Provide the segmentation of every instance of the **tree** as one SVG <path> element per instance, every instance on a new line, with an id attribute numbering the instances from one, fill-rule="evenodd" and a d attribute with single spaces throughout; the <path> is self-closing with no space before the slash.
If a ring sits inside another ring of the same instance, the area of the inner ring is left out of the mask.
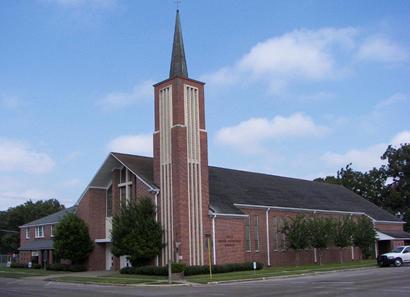
<path id="1" fill-rule="evenodd" d="M 328 247 L 331 243 L 333 231 L 333 224 L 332 220 L 328 218 L 318 217 L 315 216 L 307 221 L 308 241 L 309 245 L 317 249 L 319 258 L 319 263 L 321 266 L 321 249 Z"/>
<path id="2" fill-rule="evenodd" d="M 46 201 L 41 200 L 34 202 L 29 200 L 23 204 L 10 208 L 6 211 L 0 211 L 0 229 L 3 230 L 17 231 L 17 233 L 5 232 L 0 232 L 0 254 L 6 254 L 16 252 L 19 245 L 19 226 L 20 226 L 32 221 L 64 209 L 64 205 L 60 204 L 58 200 L 54 199 L 44 200 Z"/>
<path id="3" fill-rule="evenodd" d="M 285 220 L 284 225 L 282 231 L 285 235 L 287 239 L 287 247 L 295 250 L 296 254 L 296 262 L 299 266 L 299 251 L 308 248 L 309 246 L 308 226 L 306 217 L 303 215 L 297 215 L 296 217 Z"/>
<path id="4" fill-rule="evenodd" d="M 395 148 L 390 145 L 381 158 L 388 161 L 383 167 L 387 174 L 393 181 L 388 185 L 389 191 L 389 196 L 385 207 L 395 212 L 399 211 L 402 213 L 406 212 L 410 206 L 410 144 L 402 144 L 399 148 Z"/>
<path id="5" fill-rule="evenodd" d="M 383 208 L 388 190 L 386 187 L 387 174 L 384 168 L 374 168 L 367 172 L 354 171 L 351 166 L 353 164 L 348 164 L 345 168 L 341 168 L 337 173 L 336 177 L 330 176 L 323 178 L 319 178 L 315 179 L 315 181 L 342 185 L 347 188 L 366 199 L 379 206 Z"/>
<path id="6" fill-rule="evenodd" d="M 67 213 L 57 225 L 54 236 L 54 251 L 55 255 L 62 259 L 66 259 L 71 260 L 72 264 L 80 264 L 84 262 L 92 251 L 94 246 L 90 238 L 88 228 L 85 222 L 74 213 Z"/>
<path id="7" fill-rule="evenodd" d="M 337 220 L 335 220 L 333 230 L 333 237 L 334 245 L 339 248 L 340 263 L 344 262 L 343 261 L 343 256 L 342 249 L 348 247 L 352 245 L 353 227 L 353 222 L 351 218 L 349 218 L 345 217 L 345 218 Z"/>
<path id="8" fill-rule="evenodd" d="M 372 221 L 368 218 L 364 216 L 360 216 L 356 221 L 353 226 L 353 244 L 361 249 L 364 258 L 369 258 L 371 254 L 372 248 L 376 240 L 376 233 Z"/>
<path id="9" fill-rule="evenodd" d="M 112 253 L 117 257 L 126 255 L 133 266 L 141 266 L 149 264 L 155 256 L 159 255 L 163 246 L 162 239 L 163 230 L 161 226 L 155 219 L 155 207 L 150 198 L 145 197 L 136 201 L 132 201 L 127 205 L 123 205 L 121 209 L 121 213 L 113 218 L 113 225 L 111 237 L 112 239 Z"/>

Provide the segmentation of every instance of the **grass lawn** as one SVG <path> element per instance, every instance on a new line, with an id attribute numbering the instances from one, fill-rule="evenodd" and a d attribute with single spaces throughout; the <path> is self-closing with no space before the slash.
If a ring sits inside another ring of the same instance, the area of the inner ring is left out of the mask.
<path id="1" fill-rule="evenodd" d="M 19 268 L 14 268 L 0 267 L 0 277 L 15 278 L 19 278 L 35 276 L 43 276 L 53 274 L 61 273 L 63 272 L 52 271 L 48 271 L 43 269 L 39 269 Z"/>
<path id="2" fill-rule="evenodd" d="M 198 275 L 186 277 L 186 280 L 197 283 L 207 283 L 211 281 L 218 281 L 239 280 L 261 278 L 267 277 L 284 276 L 298 275 L 307 273 L 318 272 L 323 272 L 335 270 L 351 269 L 355 268 L 372 267 L 376 266 L 376 260 L 363 260 L 361 261 L 357 261 L 347 262 L 342 264 L 338 263 L 324 264 L 320 265 L 316 264 L 314 265 L 292 266 L 288 266 L 264 268 L 260 270 L 254 271 L 246 271 L 226 273 L 214 274 L 212 280 L 210 278 L 208 274 L 204 275 Z"/>
<path id="3" fill-rule="evenodd" d="M 135 275 L 128 275 L 114 274 L 116 275 L 106 276 L 93 277 L 85 276 L 69 276 L 57 277 L 49 279 L 48 280 L 60 282 L 78 283 L 93 284 L 104 284 L 108 285 L 113 284 L 143 284 L 141 283 L 148 284 L 156 284 L 167 283 L 167 278 L 160 276 Z"/>

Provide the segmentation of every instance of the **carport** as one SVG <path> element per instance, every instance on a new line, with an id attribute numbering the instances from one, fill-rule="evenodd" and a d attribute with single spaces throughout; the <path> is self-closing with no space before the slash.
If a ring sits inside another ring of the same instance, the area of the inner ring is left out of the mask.
<path id="1" fill-rule="evenodd" d="M 377 236 L 376 234 L 377 239 L 375 253 L 376 251 L 376 257 L 381 254 L 386 253 L 390 251 L 394 248 L 398 246 L 406 245 L 410 245 L 410 233 L 403 231 L 382 231 L 376 230 Z"/>

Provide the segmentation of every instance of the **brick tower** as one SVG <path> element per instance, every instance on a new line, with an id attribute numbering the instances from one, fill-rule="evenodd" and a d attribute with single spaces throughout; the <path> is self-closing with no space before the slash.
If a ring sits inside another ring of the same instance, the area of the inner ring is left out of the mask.
<path id="1" fill-rule="evenodd" d="M 166 265 L 171 259 L 174 263 L 180 261 L 190 265 L 202 265 L 207 262 L 205 239 L 210 233 L 210 219 L 208 215 L 209 196 L 208 189 L 208 164 L 207 133 L 205 129 L 204 92 L 204 83 L 189 78 L 188 74 L 179 15 L 179 11 L 177 10 L 169 78 L 155 85 L 155 121 L 154 144 L 154 180 L 160 188 L 158 216 L 164 229 L 164 241 L 166 245 L 161 254 L 161 265 Z"/>

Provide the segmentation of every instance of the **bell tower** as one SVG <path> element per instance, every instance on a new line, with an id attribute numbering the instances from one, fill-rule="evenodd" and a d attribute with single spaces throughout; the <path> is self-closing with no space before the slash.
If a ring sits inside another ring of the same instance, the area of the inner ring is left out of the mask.
<path id="1" fill-rule="evenodd" d="M 160 265 L 166 265 L 169 261 L 176 262 L 183 262 L 188 265 L 203 265 L 207 262 L 205 241 L 205 237 L 210 234 L 210 219 L 208 215 L 209 200 L 208 185 L 208 162 L 207 133 L 205 128 L 204 83 L 189 78 L 181 29 L 179 10 L 177 9 L 169 78 L 154 85 L 155 99 L 154 163 L 154 180 L 160 188 L 158 217 L 164 229 L 164 239 L 165 247 L 162 252 Z"/>

